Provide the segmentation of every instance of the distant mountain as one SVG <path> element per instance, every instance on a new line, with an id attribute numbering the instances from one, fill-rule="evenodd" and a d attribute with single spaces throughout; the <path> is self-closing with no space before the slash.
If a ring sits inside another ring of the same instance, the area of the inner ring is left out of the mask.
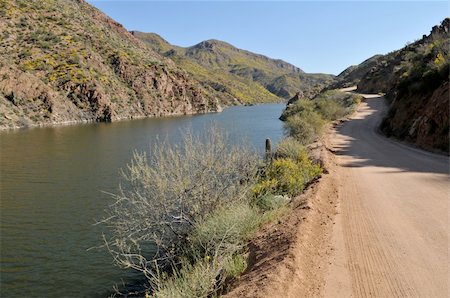
<path id="1" fill-rule="evenodd" d="M 145 33 L 133 31 L 132 34 L 149 44 L 153 49 L 161 54 L 174 60 L 177 65 L 184 69 L 205 86 L 208 86 L 221 93 L 227 98 L 243 103 L 265 102 L 276 101 L 279 97 L 287 99 L 300 91 L 306 96 L 312 96 L 333 80 L 333 76 L 325 74 L 307 74 L 299 68 L 282 60 L 274 59 L 237 48 L 225 42 L 216 40 L 207 40 L 193 46 L 184 48 L 172 45 L 155 33 Z"/>
<path id="2" fill-rule="evenodd" d="M 381 126 L 382 131 L 386 134 L 418 145 L 423 148 L 449 152 L 449 88 L 450 42 L 449 31 L 450 19 L 446 18 L 439 26 L 434 26 L 429 34 L 401 49 L 382 56 L 378 56 L 368 63 L 370 67 L 359 67 L 365 69 L 358 80 L 357 91 L 369 93 L 386 93 L 386 97 L 390 102 L 390 109 Z"/>
<path id="3" fill-rule="evenodd" d="M 127 118 L 208 112 L 220 109 L 217 97 L 188 75 L 169 59 L 162 56 L 131 34 L 115 21 L 82 0 L 52 0 L 40 1 L 18 0 L 0 1 L 0 128 L 17 127 L 87 121 L 111 121 Z"/>

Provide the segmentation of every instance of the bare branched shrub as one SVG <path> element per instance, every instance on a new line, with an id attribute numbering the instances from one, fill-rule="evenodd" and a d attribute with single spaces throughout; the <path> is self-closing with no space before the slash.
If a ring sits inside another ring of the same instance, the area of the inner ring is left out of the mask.
<path id="1" fill-rule="evenodd" d="M 106 245 L 116 264 L 124 268 L 131 268 L 143 272 L 150 281 L 162 267 L 174 264 L 187 242 L 188 235 L 198 223 L 211 213 L 225 205 L 247 200 L 247 193 L 255 178 L 258 162 L 258 155 L 245 146 L 231 146 L 228 142 L 228 137 L 214 128 L 202 135 L 194 135 L 188 132 L 179 146 L 159 141 L 152 149 L 152 154 L 135 153 L 132 161 L 123 172 L 123 182 L 119 194 L 112 196 L 116 200 L 107 211 L 108 215 L 103 221 L 111 229 L 111 236 L 105 238 Z"/>

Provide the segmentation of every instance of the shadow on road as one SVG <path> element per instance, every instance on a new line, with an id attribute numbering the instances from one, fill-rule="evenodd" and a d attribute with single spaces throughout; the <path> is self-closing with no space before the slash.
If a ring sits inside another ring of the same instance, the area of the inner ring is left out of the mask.
<path id="1" fill-rule="evenodd" d="M 366 98 L 358 113 L 353 116 L 351 121 L 346 122 L 337 127 L 337 131 L 340 136 L 341 141 L 333 145 L 334 153 L 338 155 L 353 157 L 350 160 L 342 165 L 346 167 L 378 167 L 391 168 L 385 173 L 400 172 L 406 171 L 411 172 L 449 174 L 449 157 L 428 152 L 408 146 L 385 137 L 378 132 L 379 125 L 387 110 L 387 105 L 383 97 L 377 96 L 371 96 Z"/>

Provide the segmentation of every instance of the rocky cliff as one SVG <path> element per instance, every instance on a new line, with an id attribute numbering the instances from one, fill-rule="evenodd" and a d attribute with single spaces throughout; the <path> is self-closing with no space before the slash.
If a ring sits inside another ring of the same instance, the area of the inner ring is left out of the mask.
<path id="1" fill-rule="evenodd" d="M 216 111 L 221 108 L 215 96 L 171 61 L 151 49 L 116 22 L 82 0 L 51 0 L 45 1 L 7 0 L 0 3 L 0 128 L 18 127 L 87 121 L 114 121 L 120 119 L 154 116 L 198 113 Z"/>
<path id="2" fill-rule="evenodd" d="M 398 97 L 391 105 L 388 116 L 383 121 L 381 128 L 388 136 L 392 136 L 410 142 L 414 143 L 420 147 L 431 150 L 436 150 L 445 152 L 449 152 L 449 81 L 447 77 L 436 89 L 425 92 L 408 94 L 407 96 Z"/>

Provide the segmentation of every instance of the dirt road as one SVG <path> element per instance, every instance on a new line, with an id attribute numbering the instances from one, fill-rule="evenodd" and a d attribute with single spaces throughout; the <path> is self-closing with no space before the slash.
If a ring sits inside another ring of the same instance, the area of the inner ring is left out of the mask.
<path id="1" fill-rule="evenodd" d="M 447 157 L 429 153 L 409 147 L 388 139 L 375 132 L 387 108 L 382 97 L 369 96 L 350 121 L 337 128 L 336 137 L 332 138 L 331 146 L 337 156 L 337 170 L 338 192 L 340 204 L 333 232 L 334 253 L 325 281 L 324 297 L 449 297 L 449 196 L 450 192 L 449 179 L 449 161 Z"/>

